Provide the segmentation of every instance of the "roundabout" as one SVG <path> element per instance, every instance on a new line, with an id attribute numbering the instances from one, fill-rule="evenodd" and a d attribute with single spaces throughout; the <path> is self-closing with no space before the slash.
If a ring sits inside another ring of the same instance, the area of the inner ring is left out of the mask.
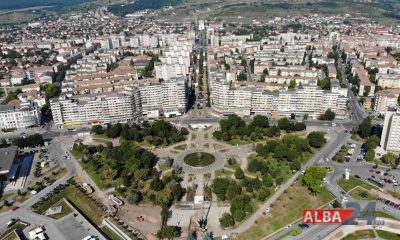
<path id="1" fill-rule="evenodd" d="M 187 173 L 197 174 L 201 174 L 205 173 L 212 172 L 218 169 L 223 168 L 225 159 L 222 153 L 218 152 L 209 152 L 202 150 L 191 150 L 180 153 L 177 157 L 174 165 L 179 166 Z"/>

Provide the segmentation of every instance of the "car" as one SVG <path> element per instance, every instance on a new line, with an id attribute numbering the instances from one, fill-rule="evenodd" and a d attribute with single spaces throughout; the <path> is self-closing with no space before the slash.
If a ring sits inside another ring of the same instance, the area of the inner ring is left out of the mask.
<path id="1" fill-rule="evenodd" d="M 373 178 L 376 178 L 375 175 L 370 176 Z"/>
<path id="2" fill-rule="evenodd" d="M 359 179 L 362 178 L 358 175 L 353 176 Z"/>
<path id="3" fill-rule="evenodd" d="M 14 206 L 12 209 L 12 211 L 15 211 L 20 208 L 18 206 Z"/>
<path id="4" fill-rule="evenodd" d="M 383 210 L 389 212 L 391 212 L 391 209 L 387 207 L 383 207 Z"/>
<path id="5" fill-rule="evenodd" d="M 374 172 L 374 170 L 372 169 L 370 169 L 369 172 Z"/>

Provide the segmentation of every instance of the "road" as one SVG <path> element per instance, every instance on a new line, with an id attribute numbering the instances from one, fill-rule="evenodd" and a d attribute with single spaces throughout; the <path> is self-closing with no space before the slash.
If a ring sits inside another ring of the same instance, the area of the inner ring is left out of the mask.
<path id="1" fill-rule="evenodd" d="M 287 182 L 280 186 L 266 202 L 251 216 L 244 222 L 234 229 L 226 232 L 227 234 L 238 233 L 240 234 L 251 228 L 256 220 L 262 216 L 264 211 L 273 204 L 292 183 L 296 180 L 302 171 L 299 171 L 293 175 Z M 315 164 L 322 158 L 335 150 L 345 139 L 347 135 L 343 132 L 329 131 L 328 134 L 329 138 L 327 142 L 323 148 L 319 151 L 303 166 L 301 170 L 305 170 L 308 167 Z"/>

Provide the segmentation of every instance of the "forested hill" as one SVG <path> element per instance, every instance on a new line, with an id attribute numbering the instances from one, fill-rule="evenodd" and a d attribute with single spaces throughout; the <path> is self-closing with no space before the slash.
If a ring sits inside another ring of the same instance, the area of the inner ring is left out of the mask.
<path id="1" fill-rule="evenodd" d="M 125 5 L 115 4 L 117 5 L 112 5 L 108 7 L 108 10 L 113 13 L 121 16 L 137 11 L 147 9 L 154 9 L 166 6 L 172 6 L 180 4 L 183 0 L 138 0 L 133 3 Z"/>
<path id="2" fill-rule="evenodd" d="M 0 0 L 0 9 L 19 9 L 31 7 L 44 6 L 70 6 L 93 1 L 95 0 Z"/>

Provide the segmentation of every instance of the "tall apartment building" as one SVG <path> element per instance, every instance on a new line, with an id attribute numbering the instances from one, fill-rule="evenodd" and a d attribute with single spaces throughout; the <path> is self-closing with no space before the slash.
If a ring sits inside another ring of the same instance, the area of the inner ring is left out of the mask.
<path id="1" fill-rule="evenodd" d="M 215 77 L 211 78 L 211 102 L 214 111 L 220 114 L 230 114 L 234 113 L 240 115 L 261 114 L 268 115 L 290 116 L 293 113 L 299 115 L 303 115 L 307 114 L 311 118 L 317 118 L 329 108 L 336 113 L 338 118 L 344 117 L 346 113 L 347 98 L 338 91 L 333 90 L 329 91 L 322 90 L 318 86 L 310 85 L 302 85 L 293 91 L 284 91 L 276 92 L 266 91 L 258 88 L 242 87 L 232 88 L 230 83 L 222 74 Z"/>
<path id="2" fill-rule="evenodd" d="M 158 83 L 150 82 L 127 86 L 123 92 L 119 93 L 114 92 L 108 93 L 103 93 L 92 95 L 80 95 L 69 98 L 62 96 L 58 99 L 49 101 L 54 121 L 56 125 L 71 125 L 78 124 L 109 123 L 128 122 L 136 120 L 143 115 L 150 117 L 157 117 L 162 114 L 167 117 L 174 115 L 181 115 L 186 112 L 187 104 L 187 83 L 185 77 L 166 80 Z"/>
<path id="3" fill-rule="evenodd" d="M 159 83 L 148 83 L 140 84 L 138 87 L 140 93 L 141 103 L 143 114 L 149 117 L 158 117 L 162 112 L 165 116 L 169 117 L 172 115 L 181 115 L 186 112 L 187 104 L 187 100 L 188 88 L 186 80 L 183 76 L 179 78 L 176 78 L 165 80 Z"/>
<path id="4" fill-rule="evenodd" d="M 400 152 L 400 112 L 386 112 L 385 117 L 381 140 L 380 144 L 383 149 L 387 151 L 398 152 Z"/>
<path id="5" fill-rule="evenodd" d="M 70 98 L 63 96 L 58 99 L 51 100 L 50 103 L 53 119 L 56 125 L 72 125 L 77 124 L 108 123 L 129 122 L 138 119 L 141 115 L 141 110 L 140 97 L 138 91 L 131 91 L 124 93 L 111 93 L 95 95 L 82 95 L 78 97 Z"/>
<path id="6" fill-rule="evenodd" d="M 37 104 L 32 102 L 26 102 L 18 105 L 0 105 L 0 129 L 21 128 L 36 126 L 40 125 L 41 119 L 41 113 L 39 108 Z"/>

